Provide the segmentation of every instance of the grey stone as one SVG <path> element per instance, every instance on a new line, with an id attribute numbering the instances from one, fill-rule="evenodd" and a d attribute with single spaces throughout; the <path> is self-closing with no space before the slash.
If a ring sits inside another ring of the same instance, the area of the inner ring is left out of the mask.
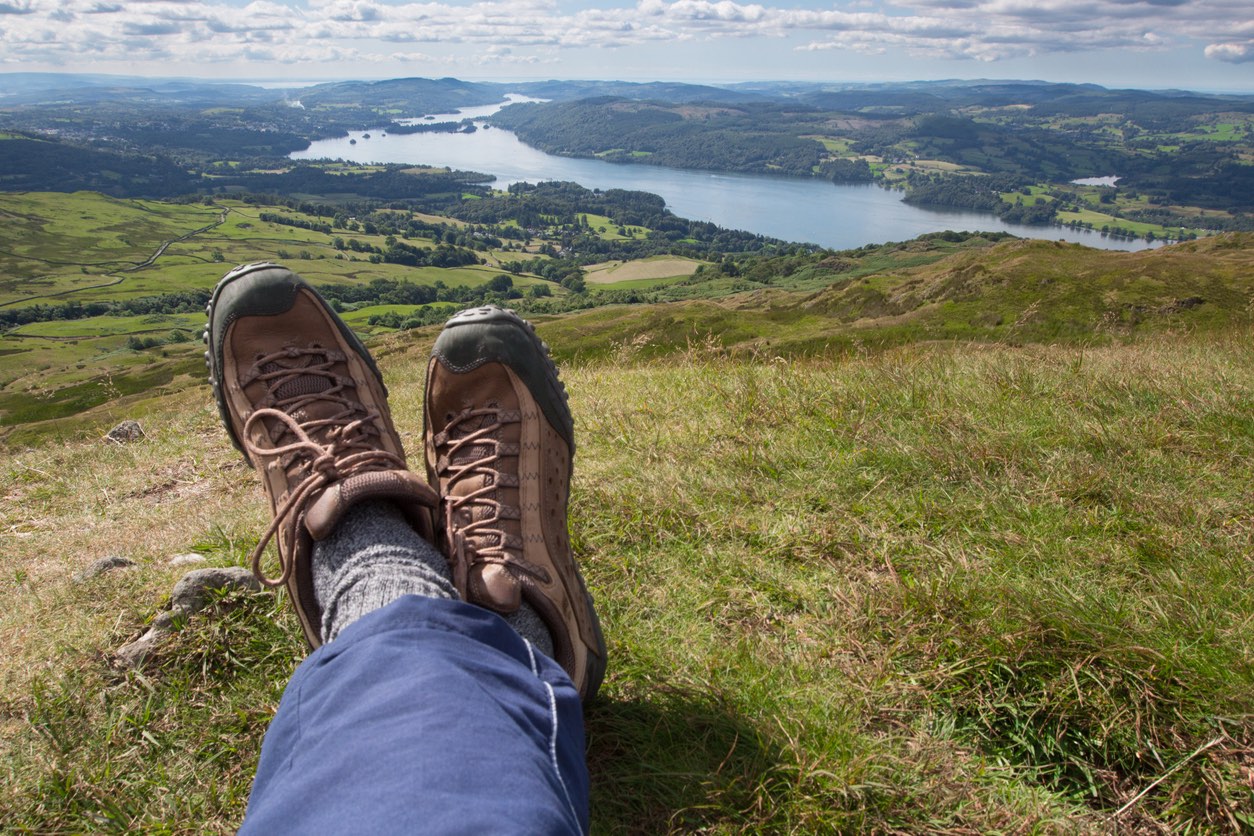
<path id="1" fill-rule="evenodd" d="M 140 424 L 134 420 L 126 420 L 113 427 L 105 436 L 107 440 L 117 443 L 125 443 L 138 441 L 146 436 Z"/>
<path id="2" fill-rule="evenodd" d="M 135 561 L 123 556 L 111 555 L 96 559 L 83 570 L 75 575 L 73 579 L 75 583 L 80 583 L 112 570 L 122 568 L 132 567 L 136 565 Z"/>
<path id="3" fill-rule="evenodd" d="M 175 584 L 171 599 L 171 608 L 189 615 L 202 609 L 210 602 L 210 590 L 230 589 L 259 590 L 260 584 L 249 569 L 238 567 L 193 569 Z"/>
<path id="4" fill-rule="evenodd" d="M 198 564 L 207 562 L 207 558 L 202 555 L 194 553 L 186 553 L 172 556 L 167 563 L 171 566 L 176 566 Z"/>
<path id="5" fill-rule="evenodd" d="M 168 632 L 173 630 L 177 616 L 175 612 L 171 611 L 163 611 L 155 616 L 152 622 L 152 629 L 165 632 Z"/>
<path id="6" fill-rule="evenodd" d="M 169 633 L 169 629 L 160 629 L 154 626 L 138 639 L 123 646 L 116 651 L 115 657 L 123 666 L 132 668 L 139 667 L 146 659 L 154 654 L 161 642 Z"/>
<path id="7" fill-rule="evenodd" d="M 237 567 L 223 568 L 204 568 L 191 571 L 178 581 L 171 595 L 171 609 L 157 614 L 154 618 L 149 629 L 139 638 L 120 647 L 115 653 L 116 660 L 122 667 L 135 668 L 140 666 L 157 652 L 162 642 L 175 631 L 176 622 L 205 608 L 211 600 L 210 591 L 228 589 L 260 590 L 260 584 L 248 569 Z"/>

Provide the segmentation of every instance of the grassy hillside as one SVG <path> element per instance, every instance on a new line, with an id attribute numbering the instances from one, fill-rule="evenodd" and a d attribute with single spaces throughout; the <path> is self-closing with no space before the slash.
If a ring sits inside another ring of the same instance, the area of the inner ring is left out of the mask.
<path id="1" fill-rule="evenodd" d="M 673 353 L 709 341 L 733 352 L 756 352 L 785 357 L 853 351 L 925 340 L 1031 343 L 1105 344 L 1143 333 L 1210 330 L 1250 321 L 1254 302 L 1254 234 L 1230 234 L 1139 253 L 1100 251 L 1059 242 L 923 240 L 852 253 L 741 259 L 733 274 L 692 260 L 657 259 L 595 265 L 584 304 L 599 304 L 601 292 L 641 292 L 676 304 L 601 307 L 553 321 L 554 346 L 562 359 L 594 359 L 628 344 L 644 357 Z M 0 425 L 14 426 L 68 418 L 97 406 L 107 410 L 121 398 L 145 396 L 158 386 L 170 391 L 200 382 L 200 347 L 195 341 L 199 302 L 174 315 L 106 316 L 25 324 L 0 336 Z M 450 287 L 483 287 L 502 271 L 492 263 L 447 269 L 372 263 L 355 253 L 336 250 L 328 234 L 261 221 L 257 208 L 230 205 L 222 224 L 165 247 L 160 258 L 144 269 L 85 277 L 76 266 L 51 267 L 47 254 L 23 267 L 32 277 L 44 265 L 47 300 L 122 301 L 159 293 L 207 292 L 229 264 L 260 258 L 284 260 L 317 285 L 363 285 L 379 278 Z M 390 328 L 372 326 L 370 318 L 385 314 L 411 316 L 425 306 L 376 304 L 346 314 L 361 333 L 387 333 Z M 540 284 L 564 304 L 566 289 L 529 274 L 511 279 L 520 291 Z M 176 237 L 177 225 L 156 231 L 146 247 L 162 235 Z M 602 275 L 614 280 L 624 275 L 644 277 L 597 285 Z M 364 244 L 383 244 L 382 236 L 360 235 Z M 14 302 L 18 307 L 40 301 L 28 298 Z M 100 254 L 82 249 L 84 261 Z"/>
<path id="2" fill-rule="evenodd" d="M 1108 252 L 1059 242 L 1017 240 L 945 254 L 930 250 L 925 242 L 910 243 L 889 262 L 878 253 L 862 260 L 829 255 L 751 291 L 666 305 L 609 307 L 559 319 L 550 324 L 555 350 L 567 360 L 600 358 L 626 345 L 647 358 L 673 353 L 695 344 L 712 344 L 734 353 L 789 357 L 940 340 L 1026 344 L 1040 342 L 1093 345 L 1116 342 L 1147 333 L 1207 331 L 1250 322 L 1254 314 L 1254 234 L 1231 234 L 1139 253 Z"/>
<path id="3" fill-rule="evenodd" d="M 1240 323 L 1200 334 L 1148 334 L 1095 346 L 924 343 L 783 362 L 766 351 L 736 357 L 700 335 L 685 349 L 652 359 L 631 338 L 600 354 L 581 349 L 631 308 L 543 323 L 542 336 L 588 358 L 565 368 L 580 443 L 573 497 L 573 537 L 606 626 L 612 663 L 601 698 L 587 709 L 596 832 L 1232 832 L 1254 826 L 1250 752 L 1254 750 L 1254 596 L 1249 567 L 1254 541 L 1254 331 Z M 295 617 L 268 595 L 232 600 L 218 617 L 190 620 L 157 662 L 136 673 L 113 668 L 110 652 L 145 629 L 179 575 L 168 557 L 195 550 L 215 565 L 241 565 L 264 524 L 263 497 L 221 430 L 205 387 L 130 406 L 150 437 L 127 447 L 100 442 L 103 424 L 13 449 L 1 460 L 5 569 L 0 578 L 0 821 L 16 832 L 231 832 L 240 822 L 263 731 L 301 651 Z M 385 337 L 377 346 L 407 448 L 419 451 L 421 375 L 430 329 Z M 140 566 L 75 585 L 69 577 L 96 557 L 128 555 Z"/>

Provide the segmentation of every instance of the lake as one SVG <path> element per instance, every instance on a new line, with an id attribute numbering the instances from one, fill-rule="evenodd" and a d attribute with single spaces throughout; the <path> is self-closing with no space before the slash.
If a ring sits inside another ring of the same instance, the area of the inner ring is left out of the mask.
<path id="1" fill-rule="evenodd" d="M 924 233 L 951 230 L 1008 232 L 1022 237 L 1072 241 L 1104 249 L 1139 250 L 1162 243 L 1104 237 L 1098 232 L 1006 223 L 990 213 L 926 209 L 903 203 L 903 192 L 867 185 L 835 185 L 827 181 L 792 177 L 689 171 L 657 166 L 624 164 L 551 155 L 524 144 L 511 132 L 476 122 L 480 129 L 472 133 L 383 134 L 385 126 L 346 137 L 315 142 L 307 150 L 291 154 L 292 159 L 341 159 L 352 162 L 421 164 L 494 174 L 494 187 L 502 189 L 516 182 L 572 181 L 591 189 L 634 189 L 661 195 L 671 211 L 680 216 L 787 240 L 809 242 L 836 249 L 847 249 L 873 243 L 908 240 Z M 435 114 L 431 121 L 480 120 L 515 101 L 533 101 L 521 96 L 510 96 L 506 103 L 465 109 L 455 114 Z"/>

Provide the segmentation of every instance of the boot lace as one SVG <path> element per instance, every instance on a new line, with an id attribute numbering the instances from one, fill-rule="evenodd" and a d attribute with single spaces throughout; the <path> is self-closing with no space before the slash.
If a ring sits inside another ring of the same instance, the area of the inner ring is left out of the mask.
<path id="1" fill-rule="evenodd" d="M 445 482 L 442 499 L 445 527 L 456 588 L 465 595 L 470 567 L 483 563 L 503 565 L 547 581 L 547 573 L 522 558 L 522 538 L 505 532 L 504 521 L 521 519 L 521 509 L 499 502 L 496 493 L 499 487 L 518 487 L 518 476 L 497 466 L 502 458 L 519 456 L 520 445 L 499 440 L 499 431 L 507 424 L 521 422 L 521 412 L 490 405 L 480 408 L 468 408 L 448 419 L 444 430 L 433 439 L 440 454 L 436 470 Z M 464 495 L 458 495 L 453 488 L 464 479 L 481 479 L 483 484 Z M 469 523 L 458 525 L 458 514 L 464 511 Z"/>
<path id="2" fill-rule="evenodd" d="M 308 348 L 290 348 L 258 357 L 241 385 L 258 380 L 267 386 L 267 395 L 259 401 L 260 407 L 249 415 L 244 426 L 243 443 L 251 458 L 276 460 L 285 468 L 300 458 L 307 461 L 308 474 L 290 490 L 249 558 L 253 573 L 264 586 L 281 586 L 291 577 L 301 514 L 307 503 L 326 486 L 367 471 L 405 468 L 402 458 L 377 446 L 379 411 L 366 409 L 357 398 L 343 393 L 356 387 L 352 379 L 334 373 L 333 365 L 347 361 L 344 353 L 315 346 Z M 278 577 L 270 578 L 260 564 L 266 548 L 277 533 L 280 570 Z M 329 417 L 297 421 L 292 415 L 320 401 L 341 407 Z M 270 421 L 264 425 L 271 446 L 260 446 L 252 440 L 252 429 L 258 421 Z"/>

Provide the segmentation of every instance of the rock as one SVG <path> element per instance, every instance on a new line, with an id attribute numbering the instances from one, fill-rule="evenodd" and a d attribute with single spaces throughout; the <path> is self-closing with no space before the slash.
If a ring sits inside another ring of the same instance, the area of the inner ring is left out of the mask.
<path id="1" fill-rule="evenodd" d="M 128 420 L 120 423 L 114 427 L 106 434 L 105 438 L 110 441 L 117 443 L 126 443 L 138 441 L 146 436 L 140 424 L 134 420 Z"/>
<path id="2" fill-rule="evenodd" d="M 161 642 L 169 633 L 169 629 L 160 629 L 154 626 L 138 639 L 119 648 L 114 655 L 123 666 L 132 668 L 140 666 L 149 656 L 153 655 Z"/>
<path id="3" fill-rule="evenodd" d="M 234 589 L 259 590 L 260 584 L 248 569 L 237 567 L 223 568 L 204 568 L 191 571 L 178 581 L 171 595 L 171 609 L 157 614 L 148 630 L 139 638 L 120 647 L 115 653 L 116 660 L 122 667 L 137 668 L 155 654 L 164 640 L 174 632 L 177 621 L 205 608 L 211 600 L 210 590 Z M 180 555 L 179 557 L 194 557 L 204 560 L 200 555 Z"/>
<path id="4" fill-rule="evenodd" d="M 186 553 L 173 556 L 168 560 L 168 565 L 173 566 L 177 566 L 199 564 L 207 562 L 207 558 L 202 555 L 195 553 Z"/>
<path id="5" fill-rule="evenodd" d="M 135 561 L 123 556 L 111 555 L 96 559 L 83 570 L 75 575 L 73 579 L 75 583 L 81 583 L 104 573 L 115 569 L 132 567 L 136 565 Z"/>
<path id="6" fill-rule="evenodd" d="M 152 629 L 164 632 L 173 631 L 178 614 L 173 611 L 163 611 L 154 618 L 152 622 Z"/>
<path id="7" fill-rule="evenodd" d="M 210 602 L 210 590 L 232 589 L 259 590 L 261 585 L 249 570 L 241 567 L 216 568 L 196 569 L 188 573 L 175 585 L 171 598 L 171 608 L 189 615 L 202 609 Z"/>

